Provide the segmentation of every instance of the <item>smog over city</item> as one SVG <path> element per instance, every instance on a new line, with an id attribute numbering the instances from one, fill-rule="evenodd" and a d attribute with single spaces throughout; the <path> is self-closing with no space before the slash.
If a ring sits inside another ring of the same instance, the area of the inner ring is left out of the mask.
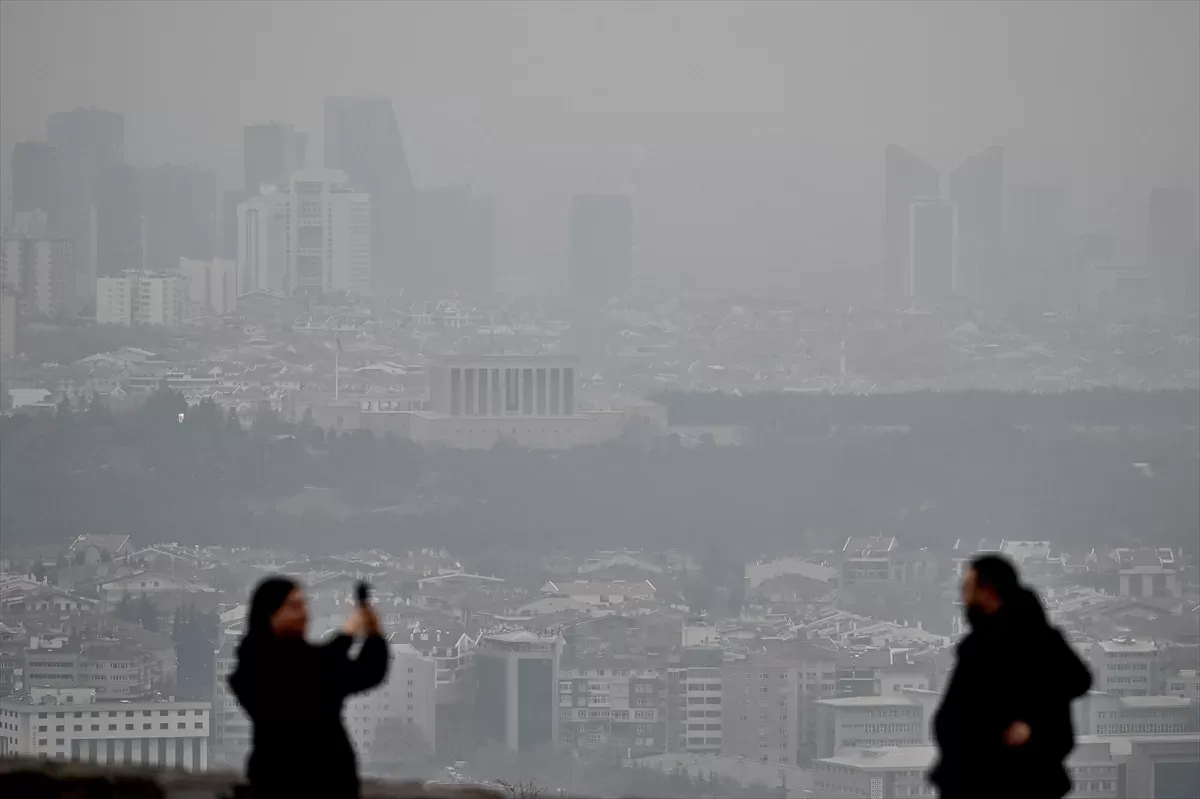
<path id="1" fill-rule="evenodd" d="M 1053 797 L 1195 799 L 1200 783 L 1200 1 L 474 2 L 2 0 L 0 21 L 0 793 L 23 797 L 50 779 L 90 796 L 221 796 L 241 782 L 261 796 L 588 798 Z"/>

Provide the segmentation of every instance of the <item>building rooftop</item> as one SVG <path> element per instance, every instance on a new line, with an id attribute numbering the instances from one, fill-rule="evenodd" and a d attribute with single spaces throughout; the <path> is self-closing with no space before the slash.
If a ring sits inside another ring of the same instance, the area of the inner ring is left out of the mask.
<path id="1" fill-rule="evenodd" d="M 908 770 L 928 768 L 933 762 L 937 752 L 937 746 L 909 746 L 874 749 L 853 750 L 839 756 L 820 759 L 818 763 L 868 770 Z"/>

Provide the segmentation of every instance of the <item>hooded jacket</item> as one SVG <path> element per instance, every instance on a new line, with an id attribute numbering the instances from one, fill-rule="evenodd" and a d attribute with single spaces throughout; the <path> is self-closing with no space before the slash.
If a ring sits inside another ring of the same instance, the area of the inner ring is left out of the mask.
<path id="1" fill-rule="evenodd" d="M 1070 703 L 1091 689 L 1091 674 L 1060 632 L 1050 625 L 1038 597 L 1023 587 L 995 613 L 981 618 L 958 646 L 956 666 L 934 721 L 934 732 L 941 756 L 929 776 L 943 798 L 1020 796 L 1058 799 L 1068 793 L 1072 784 L 1062 763 L 1075 745 Z M 1031 729 L 1030 739 L 1021 746 L 1009 746 L 1004 741 L 1005 730 L 1016 721 L 1024 721 Z"/>

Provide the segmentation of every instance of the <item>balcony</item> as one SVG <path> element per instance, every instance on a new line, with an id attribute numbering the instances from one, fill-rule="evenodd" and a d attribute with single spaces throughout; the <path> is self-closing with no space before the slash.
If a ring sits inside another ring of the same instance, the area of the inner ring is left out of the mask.
<path id="1" fill-rule="evenodd" d="M 194 772 L 132 768 L 112 768 L 98 765 L 22 758 L 0 757 L 0 797 L 71 797 L 75 799 L 232 799 L 249 796 L 238 775 L 226 772 Z M 387 782 L 364 780 L 361 799 L 500 799 L 501 794 L 479 786 Z"/>

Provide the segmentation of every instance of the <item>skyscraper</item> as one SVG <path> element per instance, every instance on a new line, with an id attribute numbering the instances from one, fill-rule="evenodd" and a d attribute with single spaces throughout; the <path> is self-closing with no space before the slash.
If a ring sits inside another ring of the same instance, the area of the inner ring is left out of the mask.
<path id="1" fill-rule="evenodd" d="M 145 220 L 146 264 L 151 271 L 165 271 L 178 269 L 181 258 L 211 260 L 214 254 L 216 209 L 216 176 L 210 171 L 169 164 L 145 170 L 141 186 L 143 215 Z"/>
<path id="2" fill-rule="evenodd" d="M 574 195 L 571 204 L 569 222 L 569 272 L 572 289 L 577 295 L 597 299 L 625 296 L 632 288 L 634 253 L 634 216 L 631 196 L 617 194 Z"/>
<path id="3" fill-rule="evenodd" d="M 12 196 L 12 209 L 14 214 L 39 210 L 45 213 L 51 230 L 56 229 L 59 222 L 59 181 L 57 152 L 51 145 L 41 142 L 24 141 L 15 143 L 11 156 Z"/>
<path id="4" fill-rule="evenodd" d="M 910 206 L 910 243 L 908 295 L 929 305 L 949 300 L 957 293 L 956 252 L 956 207 L 952 204 L 934 198 L 914 200 Z"/>
<path id="5" fill-rule="evenodd" d="M 957 255 L 958 293 L 984 305 L 1001 306 L 1007 302 L 1007 284 L 1004 266 L 1004 189 L 1003 148 L 993 145 L 966 160 L 950 174 L 949 197 L 957 209 L 958 240 Z"/>
<path id="6" fill-rule="evenodd" d="M 133 166 L 115 165 L 106 169 L 98 178 L 95 220 L 96 232 L 96 277 L 120 276 L 125 270 L 141 269 L 145 267 L 140 177 Z"/>
<path id="7" fill-rule="evenodd" d="M 263 184 L 274 185 L 285 191 L 292 174 L 305 166 L 308 134 L 296 131 L 291 124 L 272 122 L 245 126 L 244 131 L 244 190 L 247 196 L 260 193 Z"/>
<path id="8" fill-rule="evenodd" d="M 361 97 L 326 97 L 324 113 L 324 159 L 326 168 L 344 170 L 354 190 L 369 194 L 372 214 L 371 223 L 372 274 L 375 291 L 384 293 L 403 288 L 411 282 L 411 259 L 406 247 L 414 227 L 414 190 L 401 135 L 389 98 L 377 96 Z"/>
<path id="9" fill-rule="evenodd" d="M 1077 292 L 1068 263 L 1064 222 L 1064 200 L 1062 187 L 1051 184 L 1017 184 L 1007 189 L 1007 232 L 1004 262 L 1008 280 L 1005 294 L 1008 302 L 1038 311 L 1073 308 L 1077 300 Z"/>
<path id="10" fill-rule="evenodd" d="M 90 294 L 94 287 L 95 269 L 92 212 L 96 199 L 96 180 L 108 167 L 124 163 L 124 117 L 121 113 L 92 108 L 77 108 L 69 111 L 52 114 L 47 118 L 47 141 L 55 148 L 58 162 L 59 186 L 58 190 L 59 220 L 53 227 L 55 234 L 75 239 L 76 269 L 82 274 L 79 284 L 88 288 Z"/>
<path id="11" fill-rule="evenodd" d="M 351 190 L 343 170 L 304 170 L 292 175 L 289 223 L 290 237 L 287 290 L 310 292 L 352 291 L 371 293 L 371 201 L 367 194 Z"/>
<path id="12" fill-rule="evenodd" d="M 492 278 L 493 219 L 494 207 L 490 198 L 474 197 L 470 186 L 458 185 L 416 192 L 410 276 L 406 289 L 419 296 L 440 299 L 453 294 L 474 297 L 490 291 Z"/>
<path id="13" fill-rule="evenodd" d="M 239 296 L 258 291 L 285 292 L 288 288 L 290 242 L 288 238 L 290 206 L 290 194 L 273 191 L 265 195 L 248 197 L 238 208 L 237 291 Z"/>
<path id="14" fill-rule="evenodd" d="M 1152 191 L 1149 199 L 1146 232 L 1146 268 L 1155 281 L 1157 295 L 1162 298 L 1165 312 L 1176 314 L 1196 313 L 1198 301 L 1196 285 L 1200 278 L 1194 274 L 1196 267 L 1191 255 L 1195 246 L 1194 207 L 1192 194 L 1183 188 L 1159 188 Z"/>
<path id="15" fill-rule="evenodd" d="M 222 196 L 221 217 L 221 239 L 220 256 L 227 259 L 236 260 L 238 248 L 238 207 L 248 196 L 246 192 L 237 190 L 226 190 Z"/>
<path id="16" fill-rule="evenodd" d="M 911 250 L 909 237 L 911 228 L 911 203 L 918 198 L 940 197 L 941 193 L 940 176 L 936 169 L 899 146 L 889 145 L 885 152 L 884 263 L 883 285 L 885 301 L 894 305 L 908 295 Z"/>

